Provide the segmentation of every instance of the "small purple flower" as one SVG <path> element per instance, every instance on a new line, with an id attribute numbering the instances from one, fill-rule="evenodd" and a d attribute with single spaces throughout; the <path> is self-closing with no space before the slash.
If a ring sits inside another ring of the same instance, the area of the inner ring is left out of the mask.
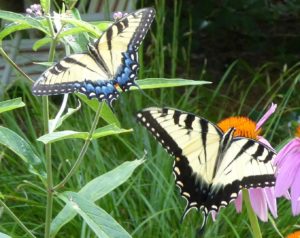
<path id="1" fill-rule="evenodd" d="M 292 213 L 294 216 L 300 214 L 300 179 L 299 181 L 300 175 L 300 138 L 294 138 L 283 147 L 278 154 L 275 159 L 274 163 L 277 167 L 276 172 L 276 176 L 275 193 L 276 197 L 285 196 L 291 200 L 292 209 Z"/>
<path id="2" fill-rule="evenodd" d="M 269 187 L 271 188 L 257 188 L 249 189 L 249 195 L 251 204 L 254 211 L 257 215 L 262 221 L 267 221 L 268 219 L 268 207 L 274 217 L 276 218 L 277 216 L 277 207 L 276 198 L 274 192 L 274 187 Z M 258 131 L 261 127 L 267 120 L 275 111 L 277 107 L 277 105 L 272 103 L 271 107 L 268 110 L 261 119 L 257 122 L 256 127 L 256 131 Z M 242 208 L 242 193 L 240 193 L 238 197 L 234 202 L 236 207 L 237 212 L 241 212 Z M 266 139 L 261 136 L 260 135 L 258 140 L 260 141 L 260 142 L 265 144 L 271 148 L 272 148 L 270 144 Z"/>
<path id="3" fill-rule="evenodd" d="M 31 16 L 34 17 L 41 16 L 43 15 L 41 5 L 39 4 L 34 4 L 32 5 L 28 8 L 26 9 L 26 13 Z"/>
<path id="4" fill-rule="evenodd" d="M 127 15 L 129 15 L 127 13 L 123 13 L 119 11 L 117 13 L 116 11 L 113 15 L 114 20 L 117 21 L 126 16 Z"/>

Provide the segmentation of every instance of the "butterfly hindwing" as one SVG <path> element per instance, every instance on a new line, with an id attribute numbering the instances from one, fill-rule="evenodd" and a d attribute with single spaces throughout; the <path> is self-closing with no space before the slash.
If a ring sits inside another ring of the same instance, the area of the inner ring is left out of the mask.
<path id="1" fill-rule="evenodd" d="M 39 96 L 44 95 L 54 95 L 75 92 L 79 92 L 84 94 L 90 98 L 96 98 L 100 101 L 106 100 L 110 104 L 120 95 L 116 89 L 118 85 L 124 91 L 128 90 L 131 86 L 135 85 L 139 66 L 138 61 L 138 49 L 148 30 L 155 16 L 155 10 L 152 8 L 144 8 L 130 14 L 126 15 L 112 24 L 94 44 L 88 44 L 88 53 L 74 54 L 66 57 L 45 71 L 38 79 L 33 86 L 32 90 L 34 94 Z"/>
<path id="2" fill-rule="evenodd" d="M 218 212 L 221 207 L 225 207 L 238 196 L 239 191 L 243 188 L 270 187 L 275 184 L 274 169 L 271 162 L 275 155 L 275 151 L 260 142 L 250 139 L 242 137 L 233 138 L 234 129 L 231 129 L 227 132 L 223 133 L 219 127 L 203 118 L 174 109 L 166 108 L 147 108 L 137 114 L 138 121 L 143 124 L 175 159 L 173 169 L 175 175 L 176 185 L 179 186 L 181 194 L 187 201 L 187 204 L 183 218 L 191 208 L 195 208 L 204 212 L 206 218 L 210 212 L 214 211 Z"/>

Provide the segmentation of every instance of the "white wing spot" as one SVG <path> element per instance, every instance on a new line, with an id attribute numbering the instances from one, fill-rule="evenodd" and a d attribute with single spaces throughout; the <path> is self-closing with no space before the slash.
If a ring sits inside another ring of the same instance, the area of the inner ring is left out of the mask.
<path id="1" fill-rule="evenodd" d="M 181 194 L 187 197 L 190 198 L 190 194 L 186 192 L 184 192 Z"/>
<path id="2" fill-rule="evenodd" d="M 174 167 L 174 171 L 175 171 L 177 175 L 180 175 L 180 171 L 178 167 Z"/>
<path id="3" fill-rule="evenodd" d="M 147 121 L 146 126 L 149 127 L 150 125 L 149 121 L 148 123 Z"/>

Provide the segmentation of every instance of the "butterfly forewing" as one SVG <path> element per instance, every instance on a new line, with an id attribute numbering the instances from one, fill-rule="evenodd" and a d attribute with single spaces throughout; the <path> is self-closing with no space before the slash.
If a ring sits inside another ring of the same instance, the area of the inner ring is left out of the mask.
<path id="1" fill-rule="evenodd" d="M 95 44 L 99 54 L 107 66 L 111 75 L 116 75 L 115 80 L 124 91 L 134 84 L 139 66 L 138 61 L 138 56 L 137 51 L 143 40 L 155 16 L 155 10 L 152 8 L 148 8 L 144 9 L 141 9 L 125 16 L 113 24 L 108 29 Z M 129 77 L 129 86 L 127 81 L 123 83 L 122 77 Z"/>

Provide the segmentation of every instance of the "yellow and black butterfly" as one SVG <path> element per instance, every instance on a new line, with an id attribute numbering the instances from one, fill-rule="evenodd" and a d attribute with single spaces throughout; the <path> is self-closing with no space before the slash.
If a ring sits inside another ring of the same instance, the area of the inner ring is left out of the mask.
<path id="1" fill-rule="evenodd" d="M 231 201 L 237 198 L 240 190 L 244 188 L 273 187 L 275 183 L 274 169 L 272 162 L 276 154 L 275 150 L 260 142 L 244 137 L 232 137 L 236 128 L 231 127 L 228 131 L 224 132 L 215 124 L 203 118 L 190 113 L 176 109 L 151 107 L 144 109 L 137 114 L 137 119 L 146 129 L 150 131 L 155 138 L 167 151 L 171 155 L 175 157 L 173 168 L 176 184 L 180 189 L 180 194 L 188 201 L 182 219 L 193 208 L 200 210 L 204 213 L 203 229 L 208 216 L 212 211 L 219 212 L 221 208 L 228 206 Z"/>
<path id="2" fill-rule="evenodd" d="M 127 91 L 132 86 L 136 86 L 137 73 L 139 68 L 138 59 L 138 49 L 142 42 L 155 16 L 155 10 L 152 8 L 145 8 L 126 15 L 119 19 L 110 26 L 94 44 L 88 44 L 88 53 L 83 53 L 73 54 L 64 58 L 60 61 L 48 69 L 37 79 L 32 88 L 32 93 L 38 96 L 47 95 L 53 95 L 77 92 L 85 94 L 89 99 L 96 98 L 100 101 L 106 100 L 111 107 L 113 101 L 119 96 L 119 92 L 117 91 L 117 87 L 121 87 L 122 91 Z"/>

